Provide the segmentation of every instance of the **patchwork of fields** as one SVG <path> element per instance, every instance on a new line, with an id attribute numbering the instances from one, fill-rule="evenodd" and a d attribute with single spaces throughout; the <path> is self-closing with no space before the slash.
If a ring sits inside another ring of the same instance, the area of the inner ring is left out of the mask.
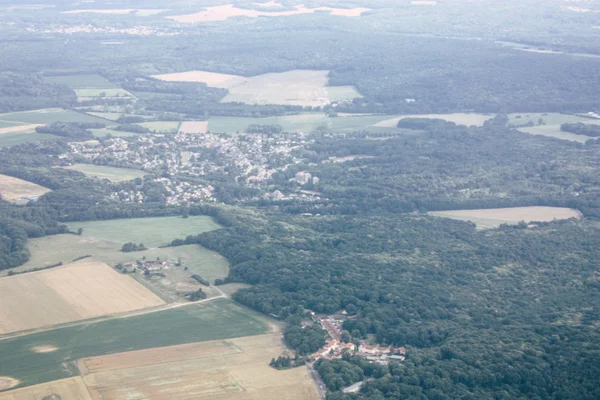
<path id="1" fill-rule="evenodd" d="M 16 332 L 87 319 L 162 305 L 164 302 L 130 277 L 120 274 L 102 262 L 86 259 L 72 264 L 47 270 L 9 277 L 0 279 L 0 291 L 4 298 L 0 305 L 0 334 Z"/>
<path id="2" fill-rule="evenodd" d="M 57 329 L 9 339 L 0 340 L 0 354 L 4 355 L 0 368 L 0 376 L 6 376 L 20 381 L 22 387 L 71 377 L 80 374 L 75 362 L 80 359 L 129 351 L 215 340 L 219 340 L 263 334 L 267 332 L 267 326 L 261 317 L 250 311 L 241 308 L 228 300 L 220 299 L 211 302 L 200 304 L 191 303 L 183 307 L 123 318 L 111 319 L 99 322 Z M 33 348 L 48 344 L 57 349 L 51 352 L 42 353 L 36 352 Z"/>
<path id="3" fill-rule="evenodd" d="M 549 113 L 514 113 L 508 115 L 509 119 L 509 124 L 516 127 L 519 131 L 535 135 L 539 135 L 583 143 L 592 138 L 584 135 L 580 135 L 568 132 L 561 131 L 560 126 L 564 123 L 579 123 L 600 125 L 600 119 L 591 118 L 580 116 L 563 114 Z"/>
<path id="4" fill-rule="evenodd" d="M 276 370 L 268 366 L 270 359 L 279 355 L 285 350 L 277 334 L 263 335 L 223 341 L 224 340 L 161 348 L 85 359 L 80 362 L 81 369 L 84 373 L 84 380 L 93 398 L 107 398 L 119 400 L 126 400 L 131 398 L 172 399 L 262 399 L 269 400 L 290 399 L 315 400 L 319 398 L 311 378 L 306 368 L 299 368 L 283 371 Z"/>
<path id="5" fill-rule="evenodd" d="M 81 172 L 88 176 L 103 179 L 107 179 L 112 182 L 122 182 L 132 180 L 136 178 L 143 178 L 147 173 L 143 171 L 134 169 L 113 167 L 109 166 L 103 166 L 91 164 L 75 164 L 63 168 Z"/>
<path id="6" fill-rule="evenodd" d="M 27 203 L 29 198 L 35 198 L 51 191 L 51 190 L 42 186 L 17 178 L 0 174 L 0 198 L 15 203 Z"/>
<path id="7" fill-rule="evenodd" d="M 127 91 L 118 87 L 100 75 L 94 74 L 86 74 L 82 75 L 72 75 L 48 76 L 44 78 L 46 81 L 58 84 L 63 84 L 68 86 L 75 91 L 78 101 L 92 100 L 98 98 L 133 98 L 133 95 Z"/>
<path id="8" fill-rule="evenodd" d="M 329 71 L 297 70 L 280 73 L 269 73 L 252 77 L 246 77 L 202 71 L 193 71 L 169 74 L 153 75 L 152 77 L 161 80 L 173 82 L 203 82 L 209 86 L 228 89 L 229 93 L 221 102 L 240 102 L 250 104 L 278 104 L 312 106 L 322 106 L 335 101 L 350 99 L 362 96 L 352 87 L 345 86 L 339 87 L 327 87 Z"/>
<path id="9" fill-rule="evenodd" d="M 239 8 L 231 4 L 226 5 L 208 7 L 203 11 L 196 13 L 183 15 L 171 16 L 165 18 L 182 23 L 192 23 L 222 21 L 235 17 L 242 17 L 255 18 L 263 16 L 276 17 L 288 16 L 306 14 L 312 14 L 318 12 L 327 12 L 333 15 L 352 17 L 357 17 L 370 10 L 367 8 L 352 8 L 347 9 L 326 7 L 308 8 L 303 5 L 296 5 L 293 10 L 281 11 L 268 11 Z M 267 5 L 274 8 L 281 7 L 280 3 L 272 2 Z"/>
<path id="10" fill-rule="evenodd" d="M 503 224 L 518 224 L 520 221 L 529 222 L 537 221 L 542 222 L 573 218 L 581 218 L 581 213 L 574 209 L 555 207 L 517 207 L 513 208 L 487 209 L 462 210 L 444 211 L 430 212 L 429 215 L 474 222 L 479 229 L 488 229 L 495 228 Z"/>

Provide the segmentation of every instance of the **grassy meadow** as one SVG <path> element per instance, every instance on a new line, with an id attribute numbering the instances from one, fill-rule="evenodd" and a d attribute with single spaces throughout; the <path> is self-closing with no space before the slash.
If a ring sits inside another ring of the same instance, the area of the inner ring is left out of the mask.
<path id="1" fill-rule="evenodd" d="M 19 122 L 30 124 L 50 124 L 56 122 L 60 122 L 99 123 L 105 123 L 107 121 L 90 115 L 81 113 L 71 110 L 56 108 L 50 108 L 48 109 L 44 109 L 28 111 L 16 112 L 0 114 L 0 120 L 4 121 Z"/>
<path id="2" fill-rule="evenodd" d="M 68 327 L 10 339 L 0 340 L 0 352 L 2 359 L 0 366 L 0 376 L 7 376 L 20 380 L 23 387 L 70 377 L 79 374 L 75 362 L 81 358 L 188 343 L 263 334 L 268 328 L 261 318 L 225 299 L 220 299 L 212 302 L 201 304 L 192 304 L 184 307 L 125 318 L 107 320 L 83 325 Z M 32 349 L 40 346 L 52 346 L 57 350 L 45 353 L 39 353 Z"/>
<path id="3" fill-rule="evenodd" d="M 578 142 L 583 143 L 592 138 L 584 135 L 580 135 L 561 131 L 560 125 L 564 123 L 579 123 L 600 125 L 600 119 L 589 118 L 582 116 L 553 113 L 514 113 L 508 115 L 509 119 L 509 124 L 516 127 L 519 131 L 530 134 L 551 137 L 558 139 Z M 532 124 L 535 126 L 523 126 Z"/>
<path id="4" fill-rule="evenodd" d="M 196 235 L 200 233 L 222 228 L 211 217 L 203 216 L 191 216 L 186 219 L 179 217 L 162 217 L 127 219 L 69 223 L 68 227 L 75 232 L 79 228 L 83 228 L 83 238 L 87 237 L 109 241 L 122 244 L 127 242 L 144 243 L 146 247 L 151 248 L 165 245 L 178 238 L 184 239 L 187 235 Z"/>
<path id="5" fill-rule="evenodd" d="M 88 176 L 100 179 L 107 179 L 112 182 L 122 182 L 132 180 L 136 178 L 142 178 L 149 173 L 140 170 L 125 168 L 120 168 L 108 166 L 103 166 L 91 164 L 76 164 L 63 168 L 81 172 Z"/>

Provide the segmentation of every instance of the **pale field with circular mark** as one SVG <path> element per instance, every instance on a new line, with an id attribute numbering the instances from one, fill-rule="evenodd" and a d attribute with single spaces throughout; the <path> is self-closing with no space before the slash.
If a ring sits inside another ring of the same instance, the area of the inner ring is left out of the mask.
<path id="1" fill-rule="evenodd" d="M 21 382 L 13 378 L 4 376 L 0 376 L 0 391 L 9 389 L 16 386 Z"/>
<path id="2" fill-rule="evenodd" d="M 54 346 L 50 345 L 41 345 L 43 346 L 38 346 L 32 347 L 32 350 L 37 353 L 49 353 L 58 350 L 58 348 Z"/>

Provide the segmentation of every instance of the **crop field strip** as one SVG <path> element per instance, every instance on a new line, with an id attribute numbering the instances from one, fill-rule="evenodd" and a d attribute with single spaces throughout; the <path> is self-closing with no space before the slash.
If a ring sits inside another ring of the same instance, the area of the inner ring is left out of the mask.
<path id="1" fill-rule="evenodd" d="M 17 178 L 0 174 L 0 197 L 5 200 L 18 203 L 21 202 L 27 202 L 27 200 L 21 200 L 22 198 L 30 196 L 40 196 L 51 191 L 51 190 L 42 186 Z"/>
<path id="2" fill-rule="evenodd" d="M 126 275 L 122 275 L 105 264 L 91 259 L 86 259 L 64 266 L 0 279 L 0 289 L 5 299 L 0 305 L 0 334 L 29 330 L 107 315 L 127 312 L 160 305 L 165 303 L 140 284 Z"/>
<path id="3" fill-rule="evenodd" d="M 127 399 L 130 395 L 144 398 L 177 400 L 188 399 L 318 399 L 316 389 L 305 367 L 284 371 L 278 371 L 268 366 L 268 361 L 285 350 L 278 332 L 263 335 L 181 345 L 90 358 L 79 361 L 79 368 L 93 398 Z"/>
<path id="4" fill-rule="evenodd" d="M 73 362 L 85 358 L 131 351 L 206 341 L 227 339 L 264 334 L 268 330 L 262 317 L 238 306 L 226 299 L 217 299 L 203 304 L 192 304 L 182 307 L 124 318 L 119 318 L 93 323 L 61 328 L 0 341 L 0 354 L 6 355 L 0 365 L 0 376 L 7 376 L 21 381 L 21 387 L 67 378 L 80 374 Z M 38 353 L 33 348 L 44 345 L 56 348 L 54 352 Z"/>
<path id="5" fill-rule="evenodd" d="M 81 113 L 73 110 L 69 110 L 58 108 L 49 108 L 36 110 L 15 112 L 0 114 L 0 120 L 4 121 L 17 122 L 28 124 L 48 124 L 60 121 L 61 122 L 95 123 L 96 122 L 104 123 L 107 121 L 90 115 Z"/>

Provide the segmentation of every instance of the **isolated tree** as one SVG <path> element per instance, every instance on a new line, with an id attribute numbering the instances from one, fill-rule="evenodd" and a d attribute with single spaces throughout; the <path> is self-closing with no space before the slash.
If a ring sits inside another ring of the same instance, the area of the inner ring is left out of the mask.
<path id="1" fill-rule="evenodd" d="M 77 233 L 80 237 L 81 236 L 83 232 L 83 228 L 79 227 L 81 228 L 78 228 Z"/>

